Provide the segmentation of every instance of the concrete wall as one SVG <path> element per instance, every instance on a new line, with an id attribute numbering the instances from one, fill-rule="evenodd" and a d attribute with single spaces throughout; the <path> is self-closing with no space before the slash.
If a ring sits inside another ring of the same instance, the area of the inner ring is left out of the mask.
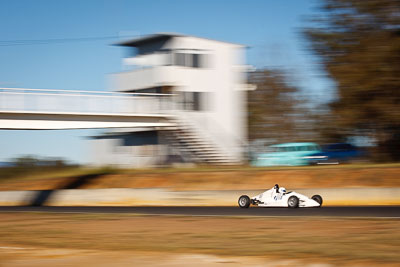
<path id="1" fill-rule="evenodd" d="M 227 190 L 223 191 L 172 191 L 161 189 L 122 189 L 114 188 L 112 189 L 77 189 L 46 191 L 4 191 L 0 192 L 0 205 L 15 206 L 28 205 L 32 204 L 50 206 L 237 206 L 237 201 L 240 195 L 246 194 L 250 196 L 256 195 L 264 190 L 240 191 Z M 310 197 L 315 194 L 320 194 L 323 198 L 323 206 L 338 205 L 400 205 L 400 188 L 342 188 L 338 189 L 324 189 L 294 190 Z"/>
<path id="2" fill-rule="evenodd" d="M 92 166 L 114 166 L 131 168 L 134 167 L 153 167 L 165 162 L 167 156 L 166 145 L 158 143 L 150 144 L 142 143 L 144 144 L 139 145 L 135 143 L 131 144 L 124 144 L 122 136 L 124 133 L 121 135 L 115 135 L 105 136 L 89 140 L 90 144 L 90 161 Z M 125 137 L 129 137 L 129 132 L 127 132 Z M 136 140 L 138 144 L 142 140 Z"/>

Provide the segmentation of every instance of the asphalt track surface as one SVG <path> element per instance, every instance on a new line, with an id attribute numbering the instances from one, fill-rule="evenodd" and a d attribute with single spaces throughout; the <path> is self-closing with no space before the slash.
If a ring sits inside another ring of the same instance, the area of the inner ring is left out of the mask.
<path id="1" fill-rule="evenodd" d="M 115 207 L 107 206 L 85 207 L 35 206 L 0 206 L 0 213 L 5 212 L 40 212 L 63 213 L 115 213 L 134 214 L 157 215 L 171 215 L 194 216 L 252 216 L 256 217 L 275 216 L 310 216 L 345 217 L 364 217 L 387 218 L 400 218 L 400 206 L 349 206 L 345 207 L 341 206 L 334 207 L 308 208 L 299 208 L 295 209 L 283 208 L 265 208 L 251 207 L 247 209 L 242 209 L 238 207 L 174 207 L 170 206 L 156 207 Z"/>

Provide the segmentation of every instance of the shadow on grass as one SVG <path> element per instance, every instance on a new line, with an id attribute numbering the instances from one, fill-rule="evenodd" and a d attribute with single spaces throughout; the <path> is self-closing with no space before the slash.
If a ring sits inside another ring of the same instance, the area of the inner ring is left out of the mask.
<path id="1" fill-rule="evenodd" d="M 70 189 L 77 189 L 82 187 L 85 185 L 92 183 L 93 181 L 106 174 L 108 174 L 108 172 L 104 172 L 100 173 L 83 175 L 75 177 L 71 180 L 64 184 L 62 184 L 55 189 L 49 190 L 42 190 L 38 191 L 31 201 L 30 207 L 31 206 L 45 206 L 49 201 L 51 197 L 57 190 Z"/>

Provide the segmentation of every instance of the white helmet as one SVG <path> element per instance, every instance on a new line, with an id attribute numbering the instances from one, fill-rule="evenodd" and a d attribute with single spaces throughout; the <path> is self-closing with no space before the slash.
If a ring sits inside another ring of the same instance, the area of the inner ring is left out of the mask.
<path id="1" fill-rule="evenodd" d="M 282 188 L 279 188 L 279 193 L 286 194 L 286 189 L 284 187 L 280 187 Z"/>

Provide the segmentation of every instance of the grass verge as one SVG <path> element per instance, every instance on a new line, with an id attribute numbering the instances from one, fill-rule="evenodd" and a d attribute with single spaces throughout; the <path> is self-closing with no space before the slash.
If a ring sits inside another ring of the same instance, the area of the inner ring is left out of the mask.
<path id="1" fill-rule="evenodd" d="M 140 169 L 84 168 L 73 168 L 62 170 L 33 172 L 7 179 L 0 179 L 0 190 L 47 190 L 62 189 L 67 185 L 72 183 L 78 185 L 76 188 L 92 189 L 103 188 L 163 188 L 175 190 L 245 190 L 270 188 L 277 183 L 293 189 L 312 188 L 343 188 L 366 187 L 386 187 L 391 188 L 400 187 L 400 164 L 359 164 L 357 165 L 322 166 L 290 167 L 256 168 L 243 167 L 215 168 L 210 167 L 179 169 Z"/>

